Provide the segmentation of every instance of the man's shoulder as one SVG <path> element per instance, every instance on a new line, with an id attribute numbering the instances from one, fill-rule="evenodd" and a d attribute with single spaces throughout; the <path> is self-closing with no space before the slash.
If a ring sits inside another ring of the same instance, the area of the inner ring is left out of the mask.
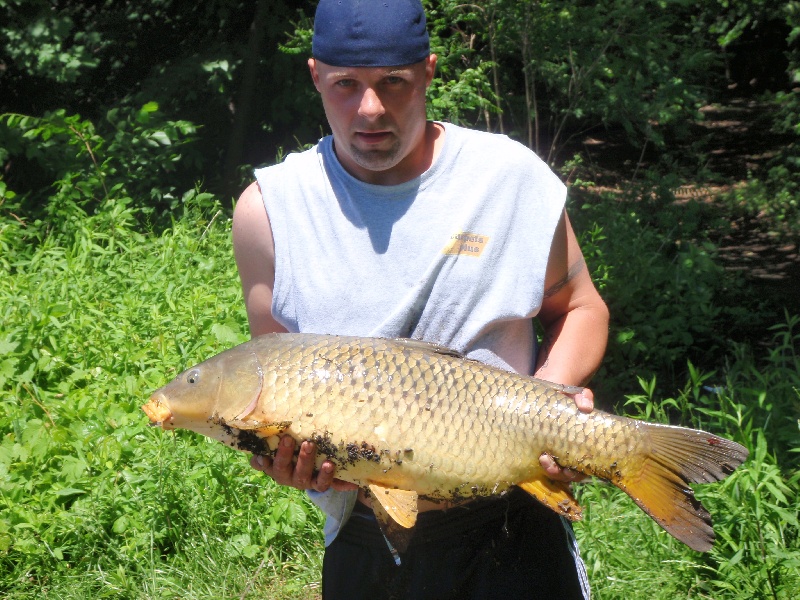
<path id="1" fill-rule="evenodd" d="M 300 166 L 311 163 L 318 162 L 320 154 L 324 152 L 324 148 L 330 144 L 330 136 L 326 136 L 318 141 L 316 144 L 311 144 L 284 155 L 278 157 L 275 163 L 257 168 L 255 169 L 256 173 L 261 172 L 276 172 L 281 170 L 285 165 L 294 166 Z"/>
<path id="2" fill-rule="evenodd" d="M 480 157 L 480 161 L 500 162 L 511 168 L 519 167 L 532 168 L 545 172 L 550 170 L 544 161 L 532 150 L 520 142 L 504 134 L 482 131 L 448 123 L 445 123 L 446 131 L 460 148 L 461 152 Z"/>

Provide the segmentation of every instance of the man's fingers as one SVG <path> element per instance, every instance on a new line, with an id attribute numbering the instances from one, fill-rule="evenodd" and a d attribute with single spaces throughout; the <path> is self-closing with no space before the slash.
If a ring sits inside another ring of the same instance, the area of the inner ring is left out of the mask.
<path id="1" fill-rule="evenodd" d="M 313 486 L 314 489 L 319 492 L 325 492 L 332 484 L 334 480 L 334 465 L 326 460 L 321 466 Z"/>
<path id="2" fill-rule="evenodd" d="M 330 488 L 340 491 L 354 490 L 359 487 L 355 484 L 340 480 L 335 478 L 335 465 L 329 461 L 324 461 L 315 477 L 316 448 L 313 442 L 305 441 L 301 444 L 295 462 L 294 455 L 295 442 L 291 436 L 286 435 L 281 440 L 273 460 L 266 456 L 256 455 L 251 457 L 250 464 L 253 468 L 261 471 L 274 479 L 277 484 L 295 487 L 302 490 L 313 489 L 320 492 L 324 492 Z"/>
<path id="3" fill-rule="evenodd" d="M 581 392 L 573 395 L 573 398 L 579 410 L 584 413 L 590 413 L 594 408 L 594 399 L 593 392 L 587 388 L 583 388 Z"/>
<path id="4" fill-rule="evenodd" d="M 282 437 L 276 453 L 273 459 L 271 472 L 270 474 L 276 482 L 282 485 L 292 485 L 293 475 L 293 459 L 295 442 L 289 435 Z"/>
<path id="5" fill-rule="evenodd" d="M 550 455 L 543 453 L 540 457 L 540 464 L 545 471 L 548 477 L 554 480 L 564 482 L 571 482 L 583 480 L 586 476 L 574 470 L 560 467 Z M 589 413 L 593 411 L 594 407 L 594 396 L 592 391 L 585 387 L 581 391 L 571 395 L 581 413 Z"/>
<path id="6" fill-rule="evenodd" d="M 542 454 L 539 459 L 541 465 L 549 477 L 553 478 L 557 478 L 561 473 L 561 469 L 553 459 L 552 457 L 547 454 Z"/>
<path id="7" fill-rule="evenodd" d="M 554 480 L 568 483 L 582 480 L 587 477 L 583 474 L 568 468 L 561 468 L 549 454 L 542 454 L 539 459 L 541 465 L 549 477 Z"/>
<path id="8" fill-rule="evenodd" d="M 271 475 L 271 471 L 272 463 L 270 458 L 265 456 L 259 455 L 253 455 L 250 460 L 250 464 L 252 468 L 256 469 Z"/>
<path id="9" fill-rule="evenodd" d="M 312 442 L 304 441 L 301 444 L 293 474 L 291 485 L 299 489 L 308 489 L 312 487 L 312 479 L 315 466 L 316 448 Z"/>

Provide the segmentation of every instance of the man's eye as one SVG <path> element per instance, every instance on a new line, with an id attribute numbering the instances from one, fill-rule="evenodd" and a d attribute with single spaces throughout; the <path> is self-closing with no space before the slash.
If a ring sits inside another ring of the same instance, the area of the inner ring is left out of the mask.
<path id="1" fill-rule="evenodd" d="M 334 82 L 337 87 L 344 87 L 342 88 L 352 87 L 354 84 L 353 80 L 345 79 Z"/>

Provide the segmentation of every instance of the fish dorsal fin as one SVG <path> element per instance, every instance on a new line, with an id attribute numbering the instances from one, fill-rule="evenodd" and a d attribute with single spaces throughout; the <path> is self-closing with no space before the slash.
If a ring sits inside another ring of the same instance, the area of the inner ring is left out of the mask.
<path id="1" fill-rule="evenodd" d="M 544 476 L 540 476 L 529 481 L 516 484 L 536 499 L 556 512 L 572 521 L 576 521 L 582 519 L 582 509 L 573 495 L 569 484 L 565 482 L 560 482 L 552 480 Z"/>
<path id="2" fill-rule="evenodd" d="M 395 338 L 391 340 L 396 343 L 407 347 L 425 352 L 431 352 L 444 355 L 451 356 L 458 358 L 464 358 L 463 354 L 448 347 L 420 340 L 405 338 Z"/>
<path id="3" fill-rule="evenodd" d="M 585 388 L 581 386 L 572 386 L 556 383 L 531 376 L 522 375 L 528 380 L 554 389 L 565 394 L 574 395 L 582 392 Z"/>
<path id="4" fill-rule="evenodd" d="M 417 503 L 418 497 L 417 492 L 385 488 L 372 483 L 369 487 L 372 497 L 372 508 L 379 526 L 390 547 L 398 552 L 405 552 L 413 535 L 418 510 Z"/>

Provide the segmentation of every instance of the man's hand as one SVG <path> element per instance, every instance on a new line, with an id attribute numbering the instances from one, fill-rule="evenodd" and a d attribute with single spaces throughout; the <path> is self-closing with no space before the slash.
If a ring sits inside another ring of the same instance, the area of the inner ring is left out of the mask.
<path id="1" fill-rule="evenodd" d="M 569 482 L 581 481 L 587 477 L 582 474 L 567 468 L 561 468 L 549 454 L 542 454 L 539 459 L 541 465 L 547 474 L 551 479 L 571 483 Z M 591 413 L 594 407 L 593 394 L 590 389 L 586 388 L 576 394 L 571 394 L 580 412 L 587 413 Z"/>
<path id="2" fill-rule="evenodd" d="M 303 490 L 312 489 L 322 493 L 330 488 L 340 491 L 352 490 L 357 489 L 357 485 L 334 478 L 335 465 L 329 461 L 323 462 L 318 473 L 314 474 L 315 468 L 316 448 L 313 442 L 307 441 L 302 442 L 297 457 L 297 463 L 293 462 L 295 445 L 295 441 L 290 435 L 286 435 L 282 438 L 273 460 L 265 456 L 255 455 L 251 458 L 250 463 L 252 467 L 263 472 L 274 479 L 279 484 L 293 487 Z"/>

